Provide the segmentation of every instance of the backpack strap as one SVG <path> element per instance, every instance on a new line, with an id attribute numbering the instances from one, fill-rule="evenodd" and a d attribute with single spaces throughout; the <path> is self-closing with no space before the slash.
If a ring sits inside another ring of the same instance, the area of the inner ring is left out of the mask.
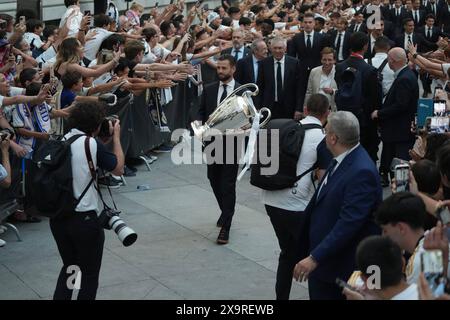
<path id="1" fill-rule="evenodd" d="M 314 129 L 322 129 L 323 131 L 323 126 L 318 124 L 310 123 L 312 124 L 301 124 L 305 131 L 307 130 Z M 316 168 L 317 168 L 317 163 L 318 162 L 314 163 L 312 167 L 305 171 L 301 174 L 296 177 L 296 181 L 298 181 L 306 175 L 311 172 Z"/>
<path id="2" fill-rule="evenodd" d="M 388 58 L 386 58 L 378 68 L 377 70 L 380 74 L 381 73 L 387 64 L 388 62 Z"/>

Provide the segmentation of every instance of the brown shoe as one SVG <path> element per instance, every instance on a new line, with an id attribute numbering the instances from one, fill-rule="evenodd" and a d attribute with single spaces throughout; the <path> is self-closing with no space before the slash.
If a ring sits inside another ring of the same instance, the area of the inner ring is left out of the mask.
<path id="1" fill-rule="evenodd" d="M 222 228 L 220 231 L 216 242 L 221 245 L 226 244 L 228 243 L 229 237 L 229 230 Z"/>

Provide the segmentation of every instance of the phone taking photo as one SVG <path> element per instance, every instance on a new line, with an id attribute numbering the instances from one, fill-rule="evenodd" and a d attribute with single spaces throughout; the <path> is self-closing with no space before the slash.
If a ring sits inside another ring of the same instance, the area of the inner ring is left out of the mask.
<path id="1" fill-rule="evenodd" d="M 445 275 L 444 277 L 443 262 L 443 255 L 441 250 L 426 250 L 421 253 L 420 257 L 421 261 L 421 271 L 423 272 L 433 296 L 438 297 L 444 294 L 447 282 Z"/>
<path id="2" fill-rule="evenodd" d="M 395 166 L 394 172 L 395 178 L 395 185 L 396 185 L 395 189 L 395 193 L 405 191 L 409 191 L 409 176 L 410 168 L 409 164 L 400 164 Z"/>

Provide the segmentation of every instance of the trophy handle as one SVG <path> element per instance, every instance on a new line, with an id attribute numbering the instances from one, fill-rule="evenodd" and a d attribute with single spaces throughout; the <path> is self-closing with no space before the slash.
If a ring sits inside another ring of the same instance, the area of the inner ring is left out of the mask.
<path id="1" fill-rule="evenodd" d="M 262 114 L 263 112 L 267 112 L 267 116 L 265 120 L 260 124 L 260 127 L 263 127 L 269 122 L 271 117 L 271 113 L 270 109 L 269 109 L 265 107 L 264 107 L 262 108 L 261 108 L 259 112 Z"/>
<path id="2" fill-rule="evenodd" d="M 249 84 L 242 85 L 233 91 L 227 98 L 231 98 L 237 94 L 240 91 L 246 88 L 251 88 L 256 89 L 253 91 L 248 91 L 248 90 L 244 93 L 249 93 L 250 96 L 255 96 L 259 93 L 259 89 L 257 85 L 253 83 L 247 83 Z"/>

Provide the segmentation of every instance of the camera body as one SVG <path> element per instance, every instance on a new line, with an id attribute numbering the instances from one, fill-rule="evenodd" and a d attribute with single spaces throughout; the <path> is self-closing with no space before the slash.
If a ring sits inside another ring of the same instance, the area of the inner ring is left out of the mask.
<path id="1" fill-rule="evenodd" d="M 107 138 L 112 136 L 109 129 L 110 127 L 109 125 L 110 121 L 113 127 L 118 119 L 118 116 L 116 115 L 113 115 L 105 117 L 101 124 L 100 132 L 99 132 L 98 136 L 102 138 Z"/>
<path id="2" fill-rule="evenodd" d="M 8 128 L 0 130 L 0 142 L 6 140 L 8 135 L 10 140 L 14 138 L 15 134 L 14 131 Z"/>
<path id="3" fill-rule="evenodd" d="M 121 212 L 108 207 L 109 208 L 104 208 L 99 217 L 99 222 L 102 227 L 107 230 L 113 230 L 117 235 L 119 239 L 123 244 L 125 246 L 129 246 L 133 244 L 137 239 L 137 235 L 133 229 L 129 228 L 123 220 L 118 216 Z"/>

